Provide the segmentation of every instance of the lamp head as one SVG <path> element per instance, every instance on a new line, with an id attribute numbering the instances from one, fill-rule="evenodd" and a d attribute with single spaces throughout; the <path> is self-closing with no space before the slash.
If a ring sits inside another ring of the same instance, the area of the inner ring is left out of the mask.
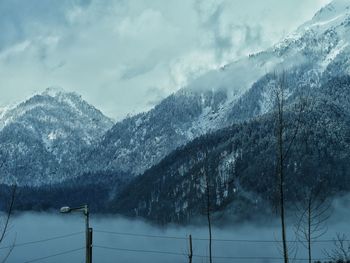
<path id="1" fill-rule="evenodd" d="M 67 213 L 71 212 L 71 208 L 67 206 L 63 206 L 65 207 L 61 207 L 60 210 L 61 213 Z"/>

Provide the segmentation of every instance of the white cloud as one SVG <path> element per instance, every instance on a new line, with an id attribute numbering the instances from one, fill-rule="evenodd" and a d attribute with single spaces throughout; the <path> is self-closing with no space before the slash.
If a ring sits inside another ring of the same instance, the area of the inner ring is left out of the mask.
<path id="1" fill-rule="evenodd" d="M 212 68 L 270 46 L 313 15 L 328 0 L 285 0 L 248 0 L 243 2 L 239 0 L 173 0 L 165 1 L 131 0 L 53 1 L 51 6 L 37 3 L 41 7 L 34 10 L 25 2 L 5 0 L 0 4 L 0 29 L 3 33 L 0 39 L 0 87 L 1 91 L 0 106 L 22 99 L 49 86 L 55 85 L 81 93 L 85 98 L 108 115 L 119 119 L 129 113 L 136 113 L 147 109 L 164 97 L 184 85 L 192 78 Z M 8 10 L 2 15 L 1 10 Z"/>
<path id="2" fill-rule="evenodd" d="M 195 50 L 171 61 L 170 66 L 170 76 L 172 77 L 175 87 L 182 87 L 187 86 L 188 82 L 192 80 L 208 70 L 217 68 L 219 66 L 214 55 L 212 51 L 199 50 Z"/>

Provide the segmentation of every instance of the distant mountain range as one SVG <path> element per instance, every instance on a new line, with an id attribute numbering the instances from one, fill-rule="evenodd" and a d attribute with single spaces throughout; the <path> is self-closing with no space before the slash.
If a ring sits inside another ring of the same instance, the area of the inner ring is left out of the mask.
<path id="1" fill-rule="evenodd" d="M 336 0 L 320 10 L 309 22 L 301 26 L 287 38 L 269 49 L 204 74 L 184 88 L 166 98 L 151 110 L 126 119 L 116 124 L 76 94 L 53 89 L 49 89 L 10 109 L 0 111 L 0 149 L 2 164 L 0 171 L 3 185 L 20 184 L 18 209 L 45 209 L 59 204 L 58 193 L 67 192 L 65 202 L 95 202 L 102 212 L 104 208 L 130 216 L 141 216 L 160 222 L 179 221 L 186 222 L 203 212 L 199 205 L 203 198 L 203 166 L 209 163 L 214 192 L 211 198 L 217 212 L 231 211 L 240 218 L 250 217 L 247 208 L 259 209 L 273 205 L 274 153 L 275 145 L 273 111 L 274 107 L 273 92 L 277 77 L 285 69 L 287 117 L 290 125 L 285 135 L 287 139 L 292 135 L 291 124 L 296 121 L 297 115 L 293 107 L 303 98 L 307 99 L 307 111 L 302 113 L 304 125 L 291 152 L 287 167 L 290 184 L 290 200 L 296 199 L 300 193 L 295 190 L 303 178 L 312 178 L 304 184 L 312 184 L 315 177 L 323 185 L 328 185 L 330 194 L 349 190 L 345 183 L 349 169 L 350 55 L 350 1 Z M 44 200 L 35 200 L 36 207 L 31 206 L 34 189 L 37 197 L 41 194 Z M 304 137 L 309 139 L 310 148 L 305 148 Z"/>

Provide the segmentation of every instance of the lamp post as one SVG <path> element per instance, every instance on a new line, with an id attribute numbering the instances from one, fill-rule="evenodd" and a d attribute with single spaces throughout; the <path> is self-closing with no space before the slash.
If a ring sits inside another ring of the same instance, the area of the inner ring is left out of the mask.
<path id="1" fill-rule="evenodd" d="M 86 235 L 86 263 L 92 263 L 92 232 L 93 232 L 92 228 L 89 227 L 89 212 L 88 205 L 85 205 L 81 206 L 72 208 L 68 206 L 61 207 L 60 212 L 63 213 L 69 213 L 78 211 L 79 212 L 83 212 L 83 213 L 85 216 L 85 225 L 86 231 L 85 229 Z"/>

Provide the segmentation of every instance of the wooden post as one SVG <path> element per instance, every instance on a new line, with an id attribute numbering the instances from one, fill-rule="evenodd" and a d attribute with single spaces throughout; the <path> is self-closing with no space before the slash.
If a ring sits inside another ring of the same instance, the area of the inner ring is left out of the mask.
<path id="1" fill-rule="evenodd" d="M 89 250 L 90 252 L 89 246 L 90 248 L 89 235 L 90 237 L 89 230 L 90 230 L 89 223 L 89 213 L 88 206 L 86 205 L 84 206 L 85 224 L 85 231 L 86 247 L 85 251 L 86 257 L 85 259 L 86 263 L 91 263 L 90 259 L 89 258 L 90 254 Z"/>
<path id="2" fill-rule="evenodd" d="M 189 259 L 189 263 L 192 263 L 193 253 L 192 241 L 192 237 L 193 236 L 189 235 L 189 253 L 188 257 Z"/>
<path id="3" fill-rule="evenodd" d="M 92 245 L 93 241 L 92 243 L 93 237 L 93 229 L 91 228 L 89 228 L 89 263 L 92 263 Z"/>

